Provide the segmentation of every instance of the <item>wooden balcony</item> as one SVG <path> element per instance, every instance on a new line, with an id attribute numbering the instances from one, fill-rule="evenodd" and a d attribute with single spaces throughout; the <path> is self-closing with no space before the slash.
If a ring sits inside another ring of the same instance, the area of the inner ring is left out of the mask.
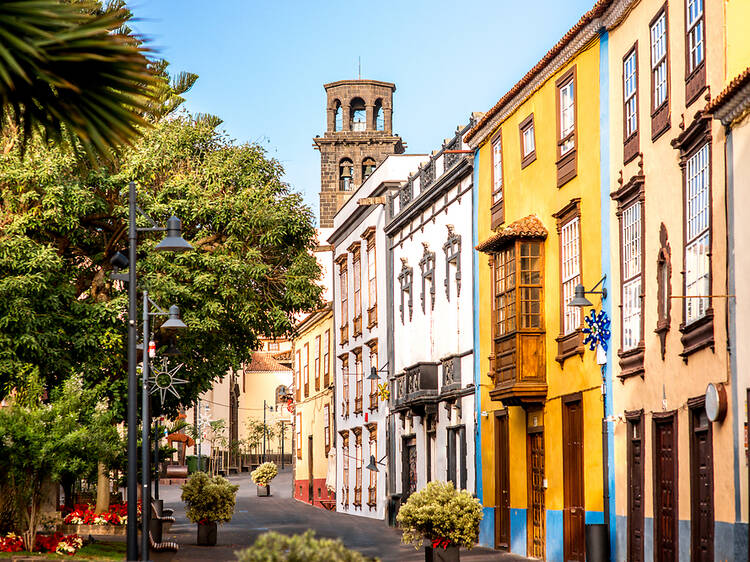
<path id="1" fill-rule="evenodd" d="M 438 392 L 438 369 L 439 363 L 420 362 L 407 368 L 404 373 L 397 376 L 395 386 L 396 394 L 394 402 L 396 409 L 410 409 L 419 415 L 424 414 L 425 406 L 436 403 Z"/>
<path id="2" fill-rule="evenodd" d="M 376 495 L 377 487 L 375 486 L 368 486 L 368 500 L 367 505 L 372 510 L 376 508 L 377 504 L 377 499 Z"/>
<path id="3" fill-rule="evenodd" d="M 543 331 L 532 332 L 524 331 L 496 338 L 494 342 L 494 354 L 490 357 L 491 369 L 490 376 L 494 379 L 495 386 L 490 392 L 490 396 L 493 400 L 502 401 L 505 406 L 538 404 L 544 402 L 547 394 L 546 369 L 544 335 Z"/>
<path id="4" fill-rule="evenodd" d="M 348 323 L 340 327 L 340 345 L 344 345 L 349 342 L 348 341 Z"/>
<path id="5" fill-rule="evenodd" d="M 377 325 L 377 304 L 367 310 L 368 316 L 368 321 L 367 325 L 368 329 L 371 329 Z"/>
<path id="6" fill-rule="evenodd" d="M 353 322 L 353 337 L 355 338 L 361 335 L 362 333 L 362 316 L 360 313 L 359 315 L 354 317 Z"/>

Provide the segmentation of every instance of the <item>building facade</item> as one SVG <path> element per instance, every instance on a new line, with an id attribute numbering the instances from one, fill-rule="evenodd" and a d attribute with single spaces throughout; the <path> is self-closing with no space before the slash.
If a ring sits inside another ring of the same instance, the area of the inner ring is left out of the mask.
<path id="1" fill-rule="evenodd" d="M 481 388 L 480 425 L 481 447 L 479 495 L 485 508 L 479 543 L 535 558 L 584 561 L 586 525 L 605 525 L 611 505 L 607 491 L 613 469 L 607 450 L 604 392 L 612 381 L 604 360 L 584 345 L 584 309 L 570 305 L 577 284 L 592 289 L 608 272 L 602 238 L 607 229 L 608 212 L 602 212 L 602 194 L 600 115 L 601 19 L 609 2 L 598 2 L 464 137 L 475 151 L 477 213 L 475 219 L 477 313 L 476 364 Z M 607 299 L 589 294 L 594 310 L 611 315 Z"/>
<path id="2" fill-rule="evenodd" d="M 320 228 L 331 228 L 334 223 L 334 216 L 353 193 L 388 155 L 404 153 L 404 146 L 401 138 L 393 133 L 393 94 L 397 88 L 392 83 L 361 79 L 357 80 L 341 80 L 324 85 L 327 99 L 327 129 L 323 136 L 317 136 L 313 139 L 315 148 L 321 152 Z"/>
<path id="3" fill-rule="evenodd" d="M 329 238 L 335 261 L 333 286 L 335 349 L 335 407 L 337 484 L 336 489 L 337 511 L 381 519 L 385 514 L 386 472 L 384 464 L 376 471 L 365 469 L 371 457 L 378 461 L 386 454 L 388 405 L 382 398 L 378 383 L 384 383 L 383 369 L 387 360 L 387 314 L 386 297 L 390 276 L 386 266 L 386 244 L 384 230 L 386 217 L 385 196 L 400 185 L 425 160 L 426 156 L 391 155 L 385 159 L 353 194 L 335 216 L 333 231 Z M 373 369 L 380 374 L 380 381 L 366 379 Z"/>
<path id="4" fill-rule="evenodd" d="M 294 498 L 320 507 L 331 508 L 335 505 L 335 465 L 330 475 L 328 458 L 333 446 L 334 425 L 333 354 L 333 316 L 332 305 L 329 301 L 323 308 L 310 314 L 295 327 L 297 332 L 294 343 L 295 387 L 294 436 L 295 449 Z"/>
<path id="5" fill-rule="evenodd" d="M 393 419 L 389 473 L 392 478 L 392 492 L 402 501 L 432 480 L 451 481 L 457 488 L 476 493 L 475 452 L 475 396 L 473 346 L 473 286 L 464 279 L 471 279 L 472 259 L 472 181 L 473 161 L 461 139 L 468 128 L 462 128 L 424 163 L 390 198 L 387 224 L 385 230 L 391 274 L 388 282 L 393 288 L 389 306 L 389 328 L 388 363 L 391 376 L 390 409 Z"/>

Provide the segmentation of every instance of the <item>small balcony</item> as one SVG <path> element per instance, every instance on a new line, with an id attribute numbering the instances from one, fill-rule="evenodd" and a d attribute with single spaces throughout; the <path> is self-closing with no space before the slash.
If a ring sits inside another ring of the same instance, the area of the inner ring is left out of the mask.
<path id="1" fill-rule="evenodd" d="M 494 342 L 494 353 L 490 358 L 491 369 L 490 375 L 493 379 L 495 386 L 490 392 L 491 399 L 503 402 L 505 406 L 538 404 L 544 402 L 547 394 L 545 350 L 543 331 L 534 332 L 524 331 L 496 338 Z"/>
<path id="2" fill-rule="evenodd" d="M 348 343 L 349 332 L 348 329 L 348 323 L 340 327 L 340 343 L 342 346 Z"/>
<path id="3" fill-rule="evenodd" d="M 375 509 L 377 505 L 377 496 L 376 498 L 377 486 L 368 486 L 368 499 L 367 504 L 370 509 L 371 510 Z"/>
<path id="4" fill-rule="evenodd" d="M 356 338 L 362 334 L 362 316 L 361 314 L 359 315 L 354 317 L 353 322 L 353 337 Z"/>
<path id="5" fill-rule="evenodd" d="M 410 409 L 419 415 L 424 414 L 426 405 L 435 403 L 438 395 L 438 371 L 439 363 L 432 363 L 422 362 L 409 367 L 404 372 L 395 378 L 395 392 L 394 403 L 395 409 L 405 410 Z"/>
<path id="6" fill-rule="evenodd" d="M 377 325 L 377 303 L 374 306 L 368 309 L 368 321 L 367 325 L 368 329 L 371 329 Z"/>

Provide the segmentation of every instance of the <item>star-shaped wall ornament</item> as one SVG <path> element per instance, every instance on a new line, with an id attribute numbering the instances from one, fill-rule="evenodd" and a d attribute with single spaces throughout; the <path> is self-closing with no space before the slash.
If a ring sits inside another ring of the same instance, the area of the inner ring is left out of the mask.
<path id="1" fill-rule="evenodd" d="M 150 395 L 159 391 L 162 404 L 168 391 L 178 398 L 180 397 L 175 388 L 176 385 L 180 385 L 187 384 L 187 380 L 181 379 L 175 376 L 178 371 L 182 368 L 183 364 L 181 363 L 174 367 L 169 369 L 166 361 L 164 361 L 160 368 L 155 367 L 153 376 L 149 380 L 150 386 Z"/>

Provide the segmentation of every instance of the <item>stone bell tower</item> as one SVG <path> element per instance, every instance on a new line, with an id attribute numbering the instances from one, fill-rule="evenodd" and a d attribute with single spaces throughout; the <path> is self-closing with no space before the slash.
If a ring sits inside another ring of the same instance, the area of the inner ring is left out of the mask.
<path id="1" fill-rule="evenodd" d="M 323 85 L 327 94 L 327 129 L 323 136 L 315 136 L 313 145 L 321 154 L 320 228 L 333 228 L 333 217 L 354 191 L 388 155 L 403 153 L 406 145 L 392 132 L 393 96 L 396 88 L 394 83 L 360 79 L 356 80 L 341 80 Z"/>

